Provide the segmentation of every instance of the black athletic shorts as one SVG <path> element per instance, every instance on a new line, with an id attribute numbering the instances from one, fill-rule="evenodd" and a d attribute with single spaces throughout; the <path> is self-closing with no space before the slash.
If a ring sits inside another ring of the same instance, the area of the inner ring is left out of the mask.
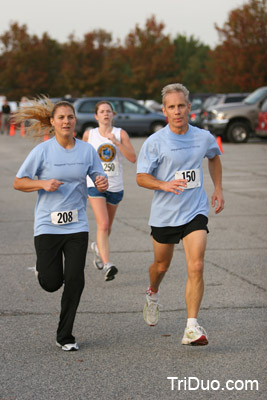
<path id="1" fill-rule="evenodd" d="M 173 244 L 177 243 L 186 236 L 190 233 L 197 230 L 206 230 L 208 234 L 209 232 L 207 225 L 208 223 L 208 218 L 202 214 L 198 214 L 192 221 L 183 225 L 175 227 L 157 227 L 151 226 L 151 234 L 155 241 L 162 243 L 168 243 Z"/>

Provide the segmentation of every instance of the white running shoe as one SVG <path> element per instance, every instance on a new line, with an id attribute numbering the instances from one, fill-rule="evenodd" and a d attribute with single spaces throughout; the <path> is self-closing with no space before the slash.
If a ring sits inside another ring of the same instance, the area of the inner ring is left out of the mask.
<path id="1" fill-rule="evenodd" d="M 93 252 L 94 256 L 93 263 L 96 269 L 101 270 L 102 270 L 104 265 L 101 259 L 97 246 L 96 242 L 92 242 L 91 245 L 91 249 Z"/>
<path id="2" fill-rule="evenodd" d="M 187 345 L 196 345 L 194 346 L 201 345 L 207 345 L 208 343 L 208 337 L 206 332 L 203 327 L 199 326 L 195 326 L 191 327 L 186 327 L 184 333 L 183 339 L 182 340 L 182 344 Z"/>
<path id="3" fill-rule="evenodd" d="M 62 349 L 62 350 L 67 351 L 75 351 L 79 350 L 78 344 L 77 343 L 73 343 L 62 345 L 60 343 L 56 342 L 56 345 Z"/>
<path id="4" fill-rule="evenodd" d="M 159 297 L 158 295 L 156 300 L 152 300 L 151 297 L 151 290 L 147 288 L 146 293 L 146 301 L 143 312 L 143 316 L 145 321 L 149 326 L 153 326 L 157 325 L 159 316 L 159 308 L 160 306 L 159 301 Z"/>
<path id="5" fill-rule="evenodd" d="M 105 264 L 104 263 L 105 280 L 105 281 L 109 281 L 114 279 L 116 274 L 118 273 L 118 269 L 111 263 L 110 262 Z"/>

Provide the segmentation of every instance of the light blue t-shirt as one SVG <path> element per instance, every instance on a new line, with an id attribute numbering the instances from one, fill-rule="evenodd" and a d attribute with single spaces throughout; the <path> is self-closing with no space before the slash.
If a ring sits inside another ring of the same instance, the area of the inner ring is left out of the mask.
<path id="1" fill-rule="evenodd" d="M 213 135 L 208 131 L 189 125 L 188 130 L 185 134 L 181 135 L 173 133 L 167 124 L 167 126 L 151 135 L 144 143 L 139 154 L 137 165 L 137 173 L 145 173 L 153 175 L 155 178 L 164 181 L 169 181 L 174 180 L 176 171 L 185 171 L 198 170 L 200 178 L 200 186 L 190 189 L 185 190 L 179 195 L 155 189 L 150 212 L 149 225 L 157 227 L 174 226 L 179 226 L 188 223 L 198 214 L 202 214 L 208 216 L 209 209 L 208 198 L 203 187 L 203 175 L 202 162 L 205 157 L 212 158 L 221 154 L 220 150 Z"/>
<path id="2" fill-rule="evenodd" d="M 86 179 L 87 173 L 94 182 L 97 175 L 107 176 L 104 172 L 98 156 L 94 148 L 88 143 L 75 139 L 75 146 L 71 149 L 64 149 L 57 141 L 55 136 L 53 138 L 38 145 L 32 150 L 20 168 L 16 176 L 19 178 L 27 177 L 33 179 L 36 177 L 40 180 L 56 179 L 65 182 L 55 192 L 49 192 L 42 190 L 38 190 L 38 197 L 35 209 L 34 236 L 45 234 L 65 234 L 89 231 L 88 220 L 86 212 L 87 198 L 87 186 Z"/>

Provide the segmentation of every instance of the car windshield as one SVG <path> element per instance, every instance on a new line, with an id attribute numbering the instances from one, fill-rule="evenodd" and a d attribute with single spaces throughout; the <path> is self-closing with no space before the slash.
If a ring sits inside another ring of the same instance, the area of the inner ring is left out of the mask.
<path id="1" fill-rule="evenodd" d="M 247 104 L 254 104 L 258 102 L 259 100 L 265 96 L 267 96 L 267 88 L 260 88 L 258 89 L 249 95 L 248 95 L 244 101 Z"/>
<path id="2" fill-rule="evenodd" d="M 266 99 L 261 108 L 261 112 L 267 112 L 267 99 Z"/>
<path id="3" fill-rule="evenodd" d="M 197 109 L 201 108 L 202 102 L 202 100 L 197 98 L 195 100 L 194 98 L 191 104 L 191 111 L 193 111 Z"/>

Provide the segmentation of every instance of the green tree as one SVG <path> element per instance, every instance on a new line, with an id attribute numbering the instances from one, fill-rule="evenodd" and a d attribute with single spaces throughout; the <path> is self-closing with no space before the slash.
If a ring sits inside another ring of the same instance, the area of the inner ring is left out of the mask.
<path id="1" fill-rule="evenodd" d="M 251 91 L 259 87 L 267 84 L 267 72 L 266 68 L 267 62 L 267 17 L 266 0 L 251 0 L 242 7 L 234 10 L 229 14 L 229 19 L 222 28 L 215 26 L 219 34 L 220 43 L 211 54 L 211 61 L 209 65 L 210 74 L 212 78 L 209 83 L 211 88 L 215 91 L 229 92 L 234 91 Z"/>
<path id="2" fill-rule="evenodd" d="M 182 83 L 190 89 L 190 92 L 204 92 L 207 90 L 207 86 L 205 82 L 207 72 L 206 65 L 208 58 L 209 60 L 210 47 L 201 43 L 191 35 L 189 39 L 183 35 L 177 35 L 173 42 L 175 47 L 175 53 L 176 65 L 179 65 L 179 72 L 180 78 Z"/>
<path id="3" fill-rule="evenodd" d="M 147 20 L 143 30 L 137 24 L 133 31 L 126 37 L 123 53 L 124 67 L 124 74 L 122 78 L 124 85 L 124 93 L 136 98 L 143 99 L 150 99 L 148 98 L 160 99 L 160 91 L 163 86 L 177 79 L 177 65 L 175 65 L 174 52 L 174 46 L 168 35 L 163 35 L 164 23 L 157 23 L 154 16 Z"/>

